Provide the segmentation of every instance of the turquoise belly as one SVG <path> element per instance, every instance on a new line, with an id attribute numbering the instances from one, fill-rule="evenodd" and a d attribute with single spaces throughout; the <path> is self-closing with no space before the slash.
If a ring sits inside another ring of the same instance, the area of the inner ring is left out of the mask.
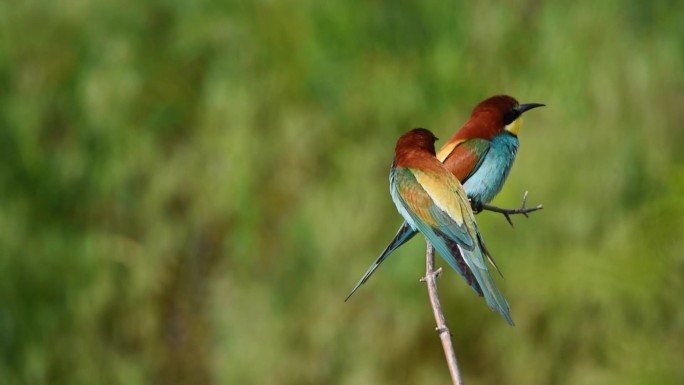
<path id="1" fill-rule="evenodd" d="M 500 191 L 510 171 L 512 165 L 515 159 L 519 143 L 518 138 L 508 133 L 503 133 L 493 138 L 490 145 L 490 148 L 480 166 L 475 173 L 470 176 L 463 185 L 466 192 L 471 201 L 475 205 L 479 205 L 489 203 Z"/>

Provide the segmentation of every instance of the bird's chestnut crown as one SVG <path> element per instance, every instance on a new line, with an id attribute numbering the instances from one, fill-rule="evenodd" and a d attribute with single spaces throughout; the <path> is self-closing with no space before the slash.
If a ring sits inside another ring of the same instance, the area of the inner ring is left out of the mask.
<path id="1" fill-rule="evenodd" d="M 399 138 L 396 148 L 397 152 L 404 150 L 419 149 L 429 152 L 434 155 L 435 151 L 434 143 L 438 138 L 430 131 L 424 128 L 415 128 L 406 133 Z"/>

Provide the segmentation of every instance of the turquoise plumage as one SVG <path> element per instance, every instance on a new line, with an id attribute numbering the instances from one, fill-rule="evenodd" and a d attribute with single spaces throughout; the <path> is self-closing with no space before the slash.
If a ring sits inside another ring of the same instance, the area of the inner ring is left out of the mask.
<path id="1" fill-rule="evenodd" d="M 476 208 L 492 201 L 496 195 L 500 192 L 509 174 L 516 156 L 519 145 L 519 141 L 517 137 L 507 132 L 494 136 L 491 141 L 480 140 L 476 141 L 487 143 L 487 150 L 478 156 L 479 162 L 477 166 L 469 176 L 464 181 L 463 186 L 472 204 Z"/>

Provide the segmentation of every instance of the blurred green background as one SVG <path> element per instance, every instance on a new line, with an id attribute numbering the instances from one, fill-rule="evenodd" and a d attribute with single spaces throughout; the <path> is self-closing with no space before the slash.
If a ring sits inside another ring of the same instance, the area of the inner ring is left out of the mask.
<path id="1" fill-rule="evenodd" d="M 681 1 L 474 2 L 404 1 L 67 1 L 4 1 L 0 7 L 0 384 L 350 384 L 449 383 L 448 374 L 424 286 L 417 281 L 424 272 L 424 242 L 418 237 L 399 250 L 346 305 L 344 297 L 402 222 L 389 197 L 387 175 L 397 137 L 412 127 L 429 127 L 444 141 L 466 120 L 476 103 L 488 96 L 507 92 L 522 102 L 544 102 L 548 107 L 527 114 L 518 159 L 505 188 L 493 203 L 512 208 L 529 189 L 529 204 L 543 203 L 546 208 L 527 219 L 516 217 L 512 229 L 499 214 L 478 214 L 483 234 L 506 279 L 497 279 L 510 303 L 517 327 L 510 327 L 449 270 L 438 283 L 467 384 L 684 384 L 684 151 L 684 27 Z"/>

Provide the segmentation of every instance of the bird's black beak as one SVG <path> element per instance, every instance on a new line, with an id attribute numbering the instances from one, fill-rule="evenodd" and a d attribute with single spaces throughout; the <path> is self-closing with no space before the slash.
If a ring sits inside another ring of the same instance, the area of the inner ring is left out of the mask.
<path id="1" fill-rule="evenodd" d="M 537 103 L 525 103 L 527 104 L 522 104 L 517 107 L 517 108 L 521 115 L 522 114 L 527 111 L 538 107 L 542 107 L 546 105 L 545 104 Z"/>

